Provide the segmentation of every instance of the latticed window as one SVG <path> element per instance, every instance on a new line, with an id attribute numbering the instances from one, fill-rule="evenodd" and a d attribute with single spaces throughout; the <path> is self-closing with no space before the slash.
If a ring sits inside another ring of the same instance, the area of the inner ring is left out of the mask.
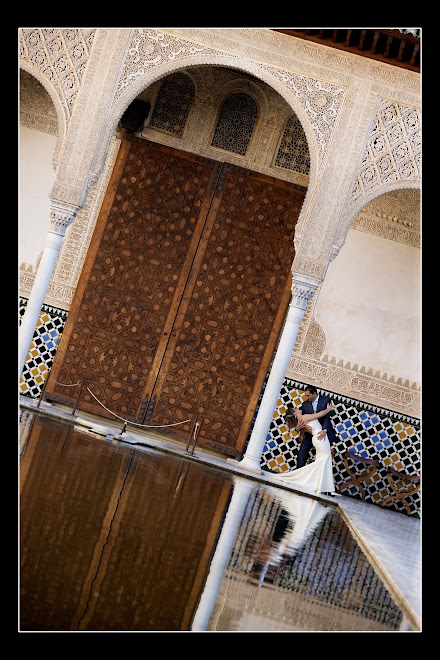
<path id="1" fill-rule="evenodd" d="M 228 97 L 223 106 L 214 135 L 211 145 L 240 155 L 245 155 L 253 132 L 258 112 L 256 103 L 251 97 L 243 93 L 235 93 Z"/>
<path id="2" fill-rule="evenodd" d="M 182 73 L 178 72 L 172 75 L 167 77 L 162 83 L 153 111 L 150 126 L 163 130 L 178 136 L 182 136 L 189 113 L 195 94 L 195 87 L 193 82 L 190 77 Z"/>
<path id="3" fill-rule="evenodd" d="M 275 165 L 286 169 L 291 170 L 305 174 L 309 174 L 310 170 L 310 156 L 306 137 L 304 131 L 300 122 L 296 115 L 292 115 L 287 122 L 286 126 L 275 161 Z"/>

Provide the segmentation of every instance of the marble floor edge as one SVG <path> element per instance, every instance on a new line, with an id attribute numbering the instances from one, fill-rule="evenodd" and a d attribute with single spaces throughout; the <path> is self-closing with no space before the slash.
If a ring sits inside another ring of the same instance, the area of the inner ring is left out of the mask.
<path id="1" fill-rule="evenodd" d="M 369 520 L 365 521 L 363 513 L 372 505 L 358 501 L 364 508 L 363 512 L 355 510 L 353 503 L 345 498 L 339 505 L 339 510 L 349 529 L 397 604 L 402 610 L 412 630 L 421 631 L 421 597 L 420 544 L 417 540 L 417 533 L 408 543 L 402 544 L 397 552 L 390 542 L 390 536 L 394 537 L 399 524 L 390 527 L 387 525 L 389 516 L 383 515 L 382 527 L 377 514 L 373 525 Z M 419 527 L 420 520 L 414 519 L 406 519 L 401 513 L 385 510 L 374 513 L 385 514 L 395 514 L 401 517 L 392 519 L 401 522 L 400 531 L 404 533 L 408 524 Z M 413 565 L 408 569 L 408 563 Z"/>

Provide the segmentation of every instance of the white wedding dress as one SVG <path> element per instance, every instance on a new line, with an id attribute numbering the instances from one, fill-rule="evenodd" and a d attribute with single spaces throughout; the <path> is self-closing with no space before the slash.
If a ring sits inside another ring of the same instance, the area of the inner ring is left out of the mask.
<path id="1" fill-rule="evenodd" d="M 326 434 L 325 439 L 319 440 L 317 434 L 323 429 L 318 418 L 307 423 L 312 428 L 312 443 L 316 450 L 316 459 L 312 462 L 300 468 L 287 472 L 276 474 L 276 477 L 287 483 L 291 484 L 307 491 L 318 493 L 335 491 L 335 487 L 333 475 L 331 450 L 329 441 Z"/>

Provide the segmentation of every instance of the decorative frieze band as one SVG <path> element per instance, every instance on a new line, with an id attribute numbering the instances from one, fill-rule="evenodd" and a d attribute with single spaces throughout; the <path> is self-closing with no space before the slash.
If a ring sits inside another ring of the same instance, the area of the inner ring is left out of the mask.
<path id="1" fill-rule="evenodd" d="M 58 121 L 56 117 L 52 119 L 52 118 L 24 111 L 20 111 L 20 125 L 24 126 L 28 128 L 54 136 L 58 136 Z"/>
<path id="2" fill-rule="evenodd" d="M 392 224 L 360 213 L 350 227 L 353 229 L 378 236 L 414 247 L 420 248 L 420 233 L 404 227 L 398 224 Z"/>
<path id="3" fill-rule="evenodd" d="M 51 281 L 48 286 L 45 297 L 45 303 L 67 311 L 70 307 L 75 292 L 75 288 L 60 285 Z M 36 272 L 31 272 L 21 269 L 19 277 L 19 285 L 20 295 L 29 299 L 32 289 L 35 280 Z"/>
<path id="4" fill-rule="evenodd" d="M 353 405 L 357 408 L 368 410 L 377 414 L 390 417 L 391 419 L 396 418 L 400 421 L 410 424 L 418 428 L 420 424 L 420 418 L 410 415 L 406 415 L 390 409 L 385 406 L 381 406 L 357 399 L 357 397 L 339 394 L 324 387 L 318 387 L 319 392 L 331 398 L 335 398 L 349 405 Z M 287 378 L 291 387 L 295 387 L 304 390 L 304 389 L 308 383 L 295 379 Z"/>
<path id="5" fill-rule="evenodd" d="M 297 356 L 293 353 L 290 360 L 286 374 L 288 378 L 298 379 L 313 384 L 319 387 L 323 386 L 341 394 L 364 400 L 383 407 L 391 409 L 406 415 L 420 418 L 420 407 L 421 403 L 419 386 L 386 374 L 379 375 L 369 374 L 366 368 L 336 360 L 327 356 L 320 360 Z"/>

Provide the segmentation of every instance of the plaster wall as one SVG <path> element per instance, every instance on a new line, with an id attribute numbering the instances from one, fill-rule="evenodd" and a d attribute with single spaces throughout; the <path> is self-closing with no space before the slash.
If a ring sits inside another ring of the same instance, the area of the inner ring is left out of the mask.
<path id="1" fill-rule="evenodd" d="M 31 265 L 35 272 L 38 257 L 43 250 L 47 234 L 50 229 L 50 204 L 49 193 L 53 183 L 52 159 L 57 139 L 55 136 L 21 126 L 20 132 L 19 196 L 20 210 L 19 215 L 20 219 L 19 262 L 27 266 Z"/>
<path id="2" fill-rule="evenodd" d="M 420 382 L 420 249 L 351 229 L 348 233 L 346 242 L 338 257 L 330 265 L 315 307 L 315 320 L 322 328 L 326 338 L 325 353 L 329 355 L 416 382 Z"/>

